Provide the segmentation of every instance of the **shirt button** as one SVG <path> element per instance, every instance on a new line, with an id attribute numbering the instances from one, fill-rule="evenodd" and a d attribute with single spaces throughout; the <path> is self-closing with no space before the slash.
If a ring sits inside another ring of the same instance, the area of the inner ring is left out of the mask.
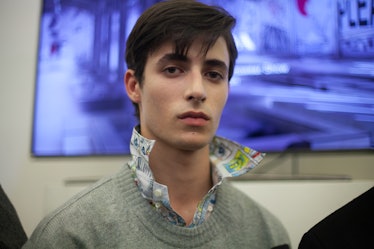
<path id="1" fill-rule="evenodd" d="M 208 212 L 212 212 L 213 210 L 213 206 L 209 205 L 207 209 Z"/>
<path id="2" fill-rule="evenodd" d="M 157 197 L 161 197 L 162 195 L 162 190 L 160 189 L 155 189 L 153 192 L 154 196 Z"/>

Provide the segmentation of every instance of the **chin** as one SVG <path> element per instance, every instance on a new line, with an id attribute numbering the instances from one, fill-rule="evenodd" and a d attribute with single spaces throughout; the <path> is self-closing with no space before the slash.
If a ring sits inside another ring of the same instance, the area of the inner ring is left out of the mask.
<path id="1" fill-rule="evenodd" d="M 179 142 L 180 147 L 186 149 L 184 150 L 188 150 L 192 151 L 195 150 L 199 150 L 209 145 L 210 141 L 212 140 L 212 136 L 204 135 L 200 134 L 196 132 L 191 132 L 190 134 L 183 137 L 181 139 Z"/>

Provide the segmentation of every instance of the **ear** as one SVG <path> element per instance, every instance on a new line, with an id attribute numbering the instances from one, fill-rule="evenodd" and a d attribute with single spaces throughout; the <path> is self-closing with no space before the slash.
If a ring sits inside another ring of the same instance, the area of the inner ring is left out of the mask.
<path id="1" fill-rule="evenodd" d="M 125 88 L 128 96 L 132 102 L 137 103 L 139 103 L 141 98 L 140 99 L 141 93 L 140 84 L 137 79 L 136 79 L 134 70 L 129 69 L 129 70 L 126 71 L 124 79 Z"/>

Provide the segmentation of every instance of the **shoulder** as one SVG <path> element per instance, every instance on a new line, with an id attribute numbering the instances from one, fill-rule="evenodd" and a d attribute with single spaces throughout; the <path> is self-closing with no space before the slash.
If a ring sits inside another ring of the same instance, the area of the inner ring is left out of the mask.
<path id="1" fill-rule="evenodd" d="M 374 207 L 374 187 L 371 188 L 346 204 L 333 212 L 320 221 L 304 234 L 300 242 L 299 247 L 304 249 L 313 248 L 326 248 L 374 248 L 374 241 L 371 239 L 374 232 L 374 217 L 373 213 Z"/>
<path id="2" fill-rule="evenodd" d="M 132 217 L 129 215 L 125 216 L 126 212 L 131 212 L 131 200 L 122 196 L 132 196 L 125 191 L 132 191 L 131 187 L 126 190 L 126 177 L 123 170 L 112 176 L 106 177 L 69 199 L 68 201 L 48 215 L 39 223 L 27 243 L 25 248 L 42 248 L 50 246 L 56 243 L 61 246 L 63 245 L 67 248 L 72 248 L 66 243 L 73 243 L 73 239 L 85 241 L 94 240 L 99 228 L 106 224 L 109 226 L 116 224 L 115 220 L 120 216 Z"/>
<path id="3" fill-rule="evenodd" d="M 235 187 L 229 181 L 225 181 L 222 185 L 221 198 L 225 198 L 230 203 L 230 210 L 231 214 L 241 226 L 251 229 L 255 228 L 261 233 L 267 234 L 268 239 L 270 240 L 271 244 L 276 245 L 289 244 L 289 239 L 288 234 L 285 228 L 279 219 L 262 205 L 240 190 Z"/>
<path id="4" fill-rule="evenodd" d="M 241 213 L 241 215 L 252 214 L 252 213 L 257 216 L 264 214 L 264 216 L 268 216 L 269 212 L 261 205 L 258 203 L 248 195 L 236 187 L 228 180 L 224 180 L 219 190 L 219 198 L 225 199 L 225 202 L 230 203 L 232 209 L 236 211 Z"/>
<path id="5" fill-rule="evenodd" d="M 18 214 L 15 208 L 0 184 L 0 248 L 4 248 L 19 247 L 28 239 L 25 232 L 19 219 Z"/>

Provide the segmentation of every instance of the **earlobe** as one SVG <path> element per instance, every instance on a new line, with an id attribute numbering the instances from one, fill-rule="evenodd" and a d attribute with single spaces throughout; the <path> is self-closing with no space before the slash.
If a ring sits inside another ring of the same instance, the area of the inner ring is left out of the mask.
<path id="1" fill-rule="evenodd" d="M 140 86 L 138 80 L 136 79 L 134 70 L 129 69 L 129 70 L 126 71 L 124 79 L 124 82 L 127 94 L 131 101 L 135 103 L 139 103 L 140 101 Z"/>

